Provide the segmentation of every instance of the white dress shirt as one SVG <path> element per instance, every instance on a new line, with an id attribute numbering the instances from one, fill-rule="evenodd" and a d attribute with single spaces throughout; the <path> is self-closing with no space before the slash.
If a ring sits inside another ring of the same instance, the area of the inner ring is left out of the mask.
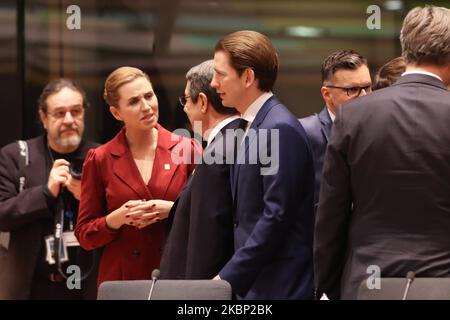
<path id="1" fill-rule="evenodd" d="M 245 133 L 248 133 L 247 132 L 255 118 L 257 114 L 267 100 L 273 96 L 273 92 L 265 92 L 257 98 L 241 116 L 244 119 L 248 122 L 246 128 Z"/>
<path id="2" fill-rule="evenodd" d="M 239 116 L 238 115 L 234 115 L 224 119 L 211 129 L 207 131 L 205 135 L 206 135 L 207 141 L 207 146 L 209 146 L 212 141 L 220 131 L 223 128 L 227 125 L 234 120 L 239 118 Z"/>
<path id="3" fill-rule="evenodd" d="M 430 76 L 438 79 L 443 82 L 443 80 L 437 75 L 433 73 L 427 71 L 419 70 L 408 70 L 410 71 L 405 71 L 401 76 L 412 74 L 421 74 Z"/>

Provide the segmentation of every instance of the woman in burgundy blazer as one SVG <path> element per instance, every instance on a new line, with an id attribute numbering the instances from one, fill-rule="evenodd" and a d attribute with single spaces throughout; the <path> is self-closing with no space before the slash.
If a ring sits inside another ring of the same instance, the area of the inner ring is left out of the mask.
<path id="1" fill-rule="evenodd" d="M 148 76 L 139 69 L 127 67 L 123 67 L 113 71 L 106 81 L 104 95 L 114 117 L 124 123 L 124 127 L 111 141 L 89 153 L 85 161 L 83 171 L 81 197 L 77 224 L 75 233 L 82 247 L 86 249 L 104 248 L 99 270 L 98 285 L 104 281 L 119 280 L 150 279 L 152 270 L 159 267 L 165 232 L 165 220 L 173 203 L 193 169 L 194 149 L 199 150 L 192 140 L 171 133 L 158 124 L 158 102 Z M 176 161 L 179 155 L 187 157 L 189 161 Z"/>

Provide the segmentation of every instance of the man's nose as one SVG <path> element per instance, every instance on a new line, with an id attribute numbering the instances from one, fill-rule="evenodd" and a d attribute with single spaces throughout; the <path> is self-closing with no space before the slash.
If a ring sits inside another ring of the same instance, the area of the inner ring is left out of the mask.
<path id="1" fill-rule="evenodd" d="M 217 89 L 218 87 L 218 82 L 216 80 L 216 76 L 214 75 L 212 79 L 210 84 L 212 88 Z"/>
<path id="2" fill-rule="evenodd" d="M 63 122 L 66 123 L 71 123 L 75 120 L 74 119 L 70 111 L 67 111 L 65 114 L 64 119 L 63 117 Z"/>
<path id="3" fill-rule="evenodd" d="M 366 88 L 367 89 L 363 88 L 361 90 L 360 96 L 363 96 L 368 94 L 372 92 L 372 88 L 370 86 Z"/>

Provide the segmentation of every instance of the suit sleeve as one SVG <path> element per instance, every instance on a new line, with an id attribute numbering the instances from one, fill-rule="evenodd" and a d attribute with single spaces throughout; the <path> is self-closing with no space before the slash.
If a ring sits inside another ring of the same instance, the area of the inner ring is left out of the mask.
<path id="1" fill-rule="evenodd" d="M 105 189 L 101 172 L 101 160 L 96 155 L 96 150 L 90 150 L 83 165 L 83 171 L 81 187 L 81 195 L 77 223 L 75 230 L 75 234 L 82 247 L 87 250 L 95 249 L 104 246 L 114 240 L 120 231 L 110 229 L 106 224 L 106 204 Z"/>
<path id="2" fill-rule="evenodd" d="M 350 171 L 347 159 L 348 137 L 345 131 L 343 117 L 343 108 L 340 108 L 339 112 L 334 124 L 329 145 L 328 145 L 325 157 L 319 200 L 319 205 L 316 217 L 314 237 L 314 251 L 315 285 L 319 299 L 323 292 L 330 298 L 335 299 L 339 299 L 340 293 L 340 281 L 344 267 L 347 243 L 348 227 L 352 207 L 351 190 Z"/>
<path id="3" fill-rule="evenodd" d="M 270 141 L 272 155 L 277 161 L 278 166 L 274 167 L 275 171 L 262 175 L 264 196 L 263 197 L 264 206 L 263 213 L 256 223 L 244 246 L 237 250 L 231 259 L 220 272 L 219 276 L 230 283 L 234 291 L 240 295 L 246 294 L 264 267 L 272 262 L 276 256 L 291 227 L 296 223 L 297 219 L 304 219 L 303 215 L 312 215 L 312 212 L 301 211 L 296 209 L 305 205 L 307 190 L 311 191 L 313 176 L 312 157 L 305 137 L 299 134 L 298 129 L 283 123 L 278 129 L 279 135 L 278 141 Z M 279 145 L 278 160 L 276 156 L 275 142 Z"/>
<path id="4" fill-rule="evenodd" d="M 0 231 L 8 232 L 16 230 L 28 224 L 40 219 L 50 217 L 52 215 L 49 207 L 51 200 L 45 184 L 28 188 L 19 193 L 18 151 L 14 144 L 5 147 L 0 150 Z"/>

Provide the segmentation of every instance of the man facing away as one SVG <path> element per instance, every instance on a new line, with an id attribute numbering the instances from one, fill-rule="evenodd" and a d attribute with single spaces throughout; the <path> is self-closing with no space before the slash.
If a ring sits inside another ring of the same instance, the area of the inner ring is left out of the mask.
<path id="1" fill-rule="evenodd" d="M 382 277 L 405 277 L 409 271 L 415 272 L 418 277 L 446 277 L 450 276 L 450 152 L 450 92 L 445 88 L 450 82 L 450 9 L 432 6 L 412 8 L 404 20 L 400 36 L 403 56 L 407 65 L 406 71 L 398 81 L 389 87 L 348 103 L 339 109 L 326 154 L 315 228 L 314 251 L 316 284 L 319 296 L 324 291 L 330 298 L 357 299 L 359 285 L 367 285 L 367 280 L 376 269 Z"/>
<path id="2" fill-rule="evenodd" d="M 234 255 L 221 270 L 215 279 L 223 279 L 229 282 L 238 298 L 249 299 L 309 299 L 313 297 L 312 248 L 313 206 L 313 189 L 314 179 L 312 158 L 305 132 L 296 118 L 272 93 L 278 70 L 278 59 L 275 49 L 266 36 L 254 31 L 238 31 L 222 38 L 215 47 L 214 64 L 215 71 L 212 85 L 218 92 L 224 106 L 237 108 L 245 124 L 245 136 L 237 153 L 237 160 L 231 171 L 231 176 L 234 213 Z"/>

